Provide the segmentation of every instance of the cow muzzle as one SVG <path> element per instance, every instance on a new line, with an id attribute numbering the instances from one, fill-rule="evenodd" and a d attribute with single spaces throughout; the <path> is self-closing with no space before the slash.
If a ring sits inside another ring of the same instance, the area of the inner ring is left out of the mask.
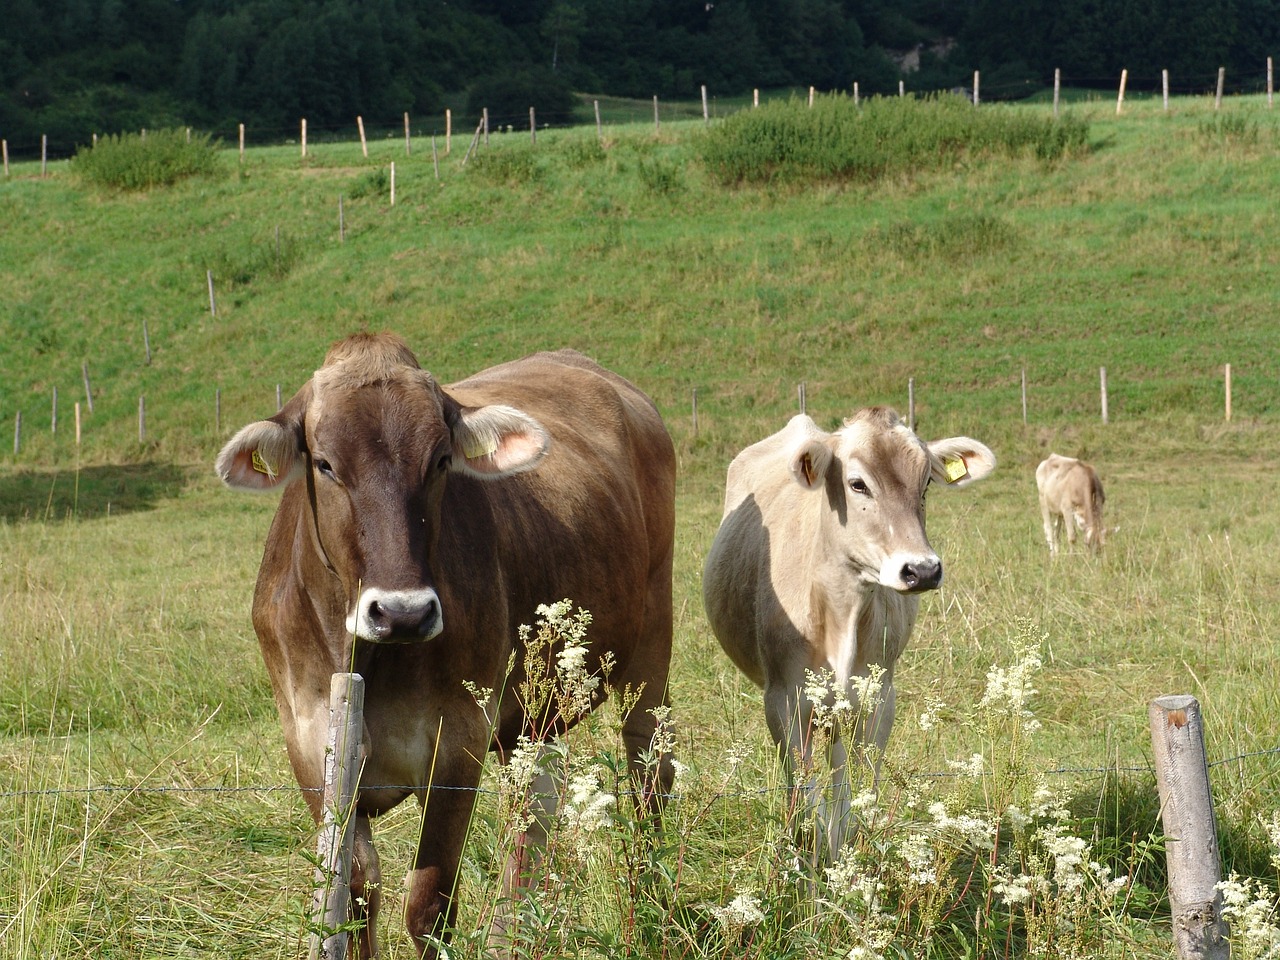
<path id="1" fill-rule="evenodd" d="M 439 597 L 432 588 L 390 591 L 370 587 L 362 592 L 353 611 L 347 617 L 347 630 L 361 640 L 382 643 L 410 642 L 432 639 L 443 630 L 443 621 Z"/>
<path id="2" fill-rule="evenodd" d="M 910 556 L 895 554 L 887 559 L 880 569 L 880 585 L 905 593 L 916 593 L 936 589 L 941 585 L 943 573 L 941 560 L 935 555 L 930 554 Z"/>

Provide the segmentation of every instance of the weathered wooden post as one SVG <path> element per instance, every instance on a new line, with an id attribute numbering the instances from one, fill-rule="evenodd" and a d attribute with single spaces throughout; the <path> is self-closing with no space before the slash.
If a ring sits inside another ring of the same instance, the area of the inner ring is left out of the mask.
<path id="1" fill-rule="evenodd" d="M 366 136 L 362 116 L 358 115 L 356 119 L 363 157 L 367 159 L 368 155 Z"/>
<path id="2" fill-rule="evenodd" d="M 1162 69 L 1162 99 L 1163 111 L 1167 113 L 1169 109 L 1169 73 L 1167 69 Z"/>
<path id="3" fill-rule="evenodd" d="M 1230 953 L 1218 884 L 1220 880 L 1220 858 L 1203 736 L 1203 723 L 1198 701 L 1190 695 L 1157 697 L 1148 708 L 1164 833 L 1175 946 L 1180 960 L 1228 960 Z"/>
<path id="4" fill-rule="evenodd" d="M 908 426 L 914 432 L 916 426 L 915 405 L 915 382 L 914 377 L 909 377 L 908 384 Z"/>
<path id="5" fill-rule="evenodd" d="M 1215 99 L 1215 111 L 1220 109 L 1224 93 L 1225 73 L 1225 68 L 1221 66 L 1218 70 Z"/>
<path id="6" fill-rule="evenodd" d="M 1116 107 L 1116 114 L 1120 115 L 1122 111 L 1127 83 L 1127 67 L 1121 72 L 1118 97 Z"/>
<path id="7" fill-rule="evenodd" d="M 1054 73 L 1053 111 L 1053 115 L 1056 119 L 1059 114 L 1061 83 L 1061 72 L 1060 68 L 1055 68 Z"/>
<path id="8" fill-rule="evenodd" d="M 1230 423 L 1232 412 L 1232 393 L 1231 370 L 1231 364 L 1227 363 L 1225 366 L 1225 420 Z"/>
<path id="9" fill-rule="evenodd" d="M 654 118 L 655 134 L 659 131 L 660 127 L 658 99 L 657 95 L 654 95 L 653 100 L 653 108 Z"/>
<path id="10" fill-rule="evenodd" d="M 344 960 L 349 933 L 339 929 L 348 919 L 350 904 L 350 874 L 355 832 L 354 800 L 363 762 L 361 739 L 363 721 L 364 681 L 359 674 L 335 673 L 331 678 L 328 739 L 325 752 L 325 779 L 323 805 L 323 824 L 317 842 L 317 864 L 314 883 L 312 920 L 315 930 L 310 936 L 309 960 Z"/>
<path id="11" fill-rule="evenodd" d="M 598 99 L 594 99 L 593 102 L 596 129 L 597 131 L 597 139 L 602 140 L 602 127 L 599 103 Z"/>
<path id="12" fill-rule="evenodd" d="M 86 397 L 87 409 L 89 414 L 94 413 L 94 407 L 92 390 L 87 363 L 87 361 L 82 363 L 82 376 Z"/>
<path id="13" fill-rule="evenodd" d="M 1021 393 L 1022 415 L 1022 421 L 1025 427 L 1028 421 L 1027 388 L 1027 380 L 1025 367 L 1023 367 L 1021 373 Z"/>
<path id="14" fill-rule="evenodd" d="M 1103 424 L 1109 423 L 1108 408 L 1108 400 L 1106 368 L 1101 366 L 1100 372 L 1101 415 Z"/>

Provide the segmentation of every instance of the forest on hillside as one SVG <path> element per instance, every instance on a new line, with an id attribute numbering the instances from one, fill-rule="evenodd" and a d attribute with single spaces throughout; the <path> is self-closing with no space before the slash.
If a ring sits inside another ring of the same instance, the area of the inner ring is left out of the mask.
<path id="1" fill-rule="evenodd" d="M 900 78 L 915 92 L 962 86 L 980 68 L 984 100 L 1025 96 L 1049 83 L 1056 68 L 1070 85 L 1107 87 L 1127 68 L 1133 88 L 1157 83 L 1161 69 L 1169 69 L 1176 90 L 1187 92 L 1209 88 L 1221 66 L 1233 81 L 1262 77 L 1266 58 L 1280 52 L 1280 0 L 799 0 L 7 0 L 0 39 L 0 135 L 19 153 L 46 134 L 56 142 L 81 143 L 92 133 L 186 124 L 223 131 L 242 121 L 259 130 L 291 131 L 304 115 L 315 130 L 349 125 L 355 115 L 390 125 L 405 112 L 421 115 L 452 109 L 515 117 L 535 104 L 542 122 L 567 122 L 578 92 L 631 97 L 696 98 L 701 84 L 723 97 L 792 86 L 848 90 L 856 80 L 865 93 L 896 91 Z"/>

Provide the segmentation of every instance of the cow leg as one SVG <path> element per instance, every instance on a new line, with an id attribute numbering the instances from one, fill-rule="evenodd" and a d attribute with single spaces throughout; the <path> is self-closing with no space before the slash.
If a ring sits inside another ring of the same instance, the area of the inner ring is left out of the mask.
<path id="1" fill-rule="evenodd" d="M 764 698 L 767 724 L 778 750 L 787 780 L 792 789 L 790 815 L 798 828 L 806 817 L 818 818 L 822 807 L 822 788 L 818 780 L 813 761 L 813 704 L 804 696 L 803 687 L 797 684 L 771 682 L 766 684 Z M 819 858 L 819 852 L 815 845 L 813 860 L 816 865 Z"/>
<path id="2" fill-rule="evenodd" d="M 441 945 L 447 941 L 449 931 L 456 921 L 456 887 L 463 843 L 474 808 L 479 769 L 477 765 L 474 769 L 475 778 L 460 776 L 449 779 L 438 777 L 437 782 L 451 785 L 450 789 L 432 790 L 420 796 L 423 820 L 413 865 L 408 875 L 405 914 L 406 926 L 423 960 L 436 960 Z"/>
<path id="3" fill-rule="evenodd" d="M 357 813 L 350 884 L 351 906 L 352 919 L 362 924 L 356 943 L 357 955 L 363 960 L 378 956 L 378 946 L 376 925 L 380 906 L 381 877 L 379 860 L 373 842 L 369 816 Z"/>
<path id="4" fill-rule="evenodd" d="M 624 695 L 628 688 L 640 691 L 635 703 L 624 719 L 621 735 L 629 763 L 629 772 L 636 786 L 638 812 L 645 818 L 659 815 L 674 786 L 674 768 L 672 764 L 670 726 L 670 706 L 666 686 L 666 669 L 659 671 L 651 670 L 643 675 L 638 671 L 610 676 L 610 685 L 617 694 Z M 659 717 L 662 717 L 663 730 L 659 736 Z"/>
<path id="5" fill-rule="evenodd" d="M 557 810 L 565 779 L 564 755 L 539 744 L 537 759 L 538 772 L 529 786 L 527 809 L 519 813 L 528 820 L 526 828 L 518 835 L 504 865 L 501 894 L 490 929 L 490 944 L 501 955 L 514 954 L 511 934 L 514 923 L 516 901 L 527 895 L 546 847 L 551 825 Z"/>
<path id="6" fill-rule="evenodd" d="M 1056 554 L 1058 549 L 1057 538 L 1057 516 L 1053 513 L 1045 500 L 1041 498 L 1041 510 L 1044 535 L 1051 554 Z"/>

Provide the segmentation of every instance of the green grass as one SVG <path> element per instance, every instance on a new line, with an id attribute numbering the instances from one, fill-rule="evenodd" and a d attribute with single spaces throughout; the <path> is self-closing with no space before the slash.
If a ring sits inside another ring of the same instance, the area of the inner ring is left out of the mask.
<path id="1" fill-rule="evenodd" d="M 1134 870 L 1139 892 L 1117 916 L 1085 924 L 1093 956 L 1171 957 L 1158 861 L 1145 847 L 1159 827 L 1149 767 L 1146 704 L 1159 694 L 1193 692 L 1204 707 L 1210 761 L 1259 753 L 1212 769 L 1227 867 L 1276 884 L 1265 832 L 1280 784 L 1274 665 L 1280 652 L 1280 589 L 1268 574 L 1280 528 L 1272 462 L 1280 451 L 1277 120 L 1258 99 L 1231 100 L 1219 115 L 1202 99 L 1114 110 L 1114 101 L 1070 108 L 1089 129 L 1089 149 L 1049 167 L 1032 157 L 967 157 L 868 183 L 722 188 L 695 159 L 703 122 L 607 124 L 599 145 L 592 130 L 498 135 L 463 167 L 468 138 L 456 138 L 436 180 L 429 143 L 339 144 L 250 150 L 242 167 L 225 151 L 217 174 L 135 193 L 99 193 L 58 165 L 18 164 L 1 188 L 0 423 L 23 411 L 22 452 L 0 451 L 0 956 L 296 956 L 313 835 L 291 781 L 247 608 L 273 503 L 220 490 L 210 466 L 222 441 L 303 383 L 331 340 L 360 327 L 397 329 L 444 382 L 540 347 L 575 346 L 635 380 L 657 399 L 680 450 L 673 694 L 689 788 L 659 861 L 679 877 L 635 919 L 617 912 L 623 828 L 569 886 L 593 938 L 563 955 L 849 955 L 853 930 L 786 895 L 784 804 L 757 694 L 720 653 L 700 609 L 700 566 L 719 518 L 724 469 L 736 450 L 783 424 L 804 381 L 809 410 L 824 427 L 863 403 L 905 404 L 912 377 L 922 435 L 972 434 L 997 450 L 997 474 L 965 495 L 931 497 L 930 536 L 949 568 L 944 589 L 928 598 L 898 677 L 899 718 L 885 767 L 924 796 L 948 798 L 956 782 L 919 777 L 979 751 L 1009 767 L 1001 739 L 969 720 L 992 666 L 1010 664 L 1027 632 L 1044 640 L 1032 708 L 1041 725 L 1020 762 L 1046 782 L 1071 803 L 1071 824 L 1116 871 Z M 1039 531 L 1032 470 L 1050 449 L 1096 462 L 1107 487 L 1108 550 L 1097 563 L 1077 554 L 1050 562 Z M 1030 932 L 957 888 L 932 942 L 935 956 L 995 955 L 1002 933 L 974 927 L 979 915 Z M 489 906 L 504 823 L 484 806 L 469 853 L 462 922 L 475 925 Z M 407 805 L 375 827 L 393 905 L 418 821 Z M 758 897 L 765 919 L 734 940 L 715 912 L 746 891 Z M 585 758 L 613 749 L 608 716 L 571 748 Z M 387 957 L 410 955 L 392 905 L 382 928 Z M 915 721 L 932 695 L 947 721 L 926 732 Z M 1223 364 L 1232 364 L 1234 419 L 1223 423 Z M 979 108 L 1044 120 L 1047 105 Z M 1111 424 L 1100 424 L 1098 383 L 1106 366 Z M 926 901 L 903 894 L 911 923 L 927 916 Z M 138 395 L 147 397 L 147 440 L 137 439 Z M 82 446 L 74 446 L 72 403 L 82 403 Z M 86 410 L 81 364 L 90 371 L 95 411 Z M 213 270 L 219 315 L 209 315 L 207 271 Z M 1020 379 L 1028 377 L 1029 423 L 1022 425 Z M 59 395 L 57 434 L 49 430 L 53 388 Z M 386 193 L 396 162 L 396 205 Z"/>

